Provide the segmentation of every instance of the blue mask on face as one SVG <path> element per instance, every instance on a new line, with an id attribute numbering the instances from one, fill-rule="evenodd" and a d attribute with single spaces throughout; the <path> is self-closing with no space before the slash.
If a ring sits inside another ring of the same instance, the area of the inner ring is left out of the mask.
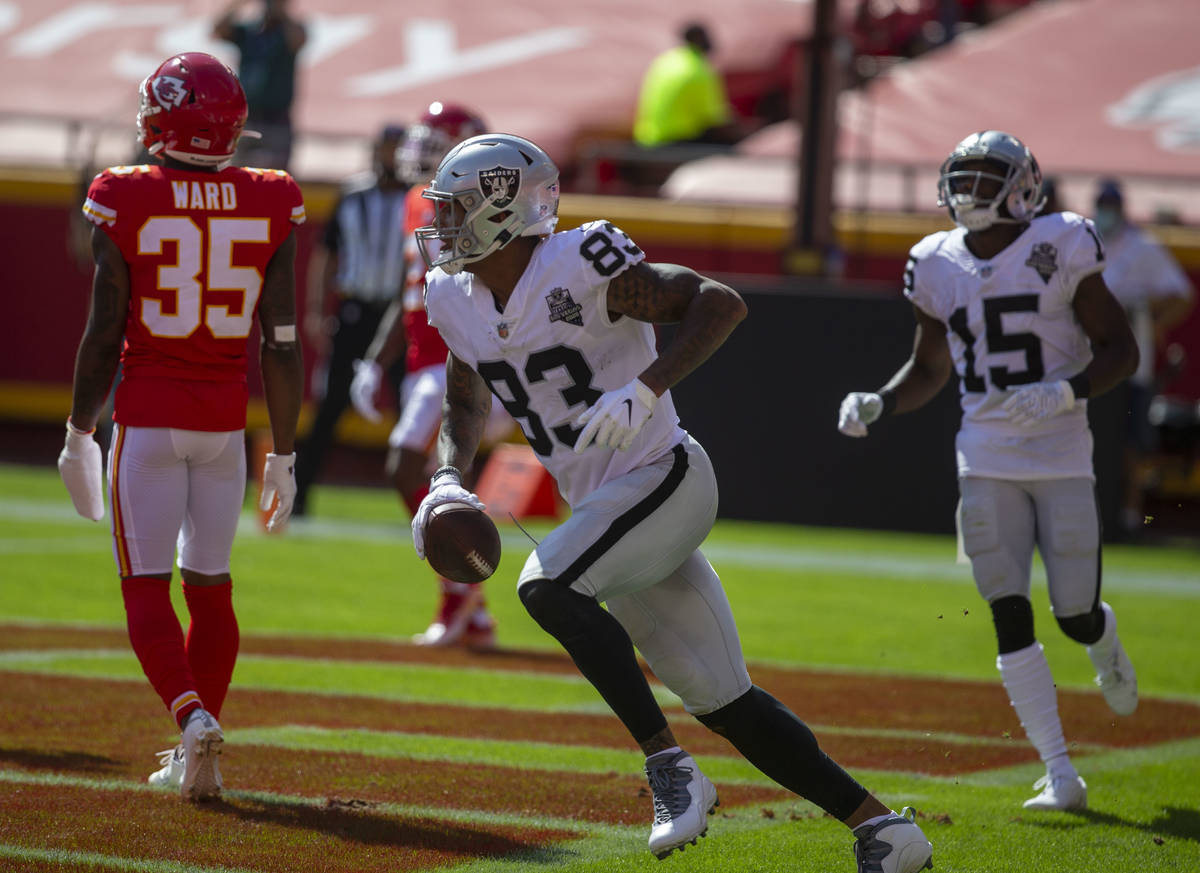
<path id="1" fill-rule="evenodd" d="M 1102 236 L 1109 235 L 1118 228 L 1122 220 L 1120 212 L 1116 209 L 1110 206 L 1098 206 L 1093 220 L 1097 230 Z"/>

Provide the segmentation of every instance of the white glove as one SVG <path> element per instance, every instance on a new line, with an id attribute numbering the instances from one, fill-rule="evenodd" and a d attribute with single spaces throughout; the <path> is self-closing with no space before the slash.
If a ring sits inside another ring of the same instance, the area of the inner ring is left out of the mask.
<path id="1" fill-rule="evenodd" d="M 93 436 L 94 430 L 85 432 L 78 429 L 68 419 L 65 445 L 57 461 L 58 469 L 78 514 L 87 519 L 97 521 L 104 517 L 101 451 Z"/>
<path id="2" fill-rule="evenodd" d="M 270 508 L 274 499 L 279 498 L 276 507 L 267 524 L 267 531 L 273 532 L 283 527 L 291 515 L 297 488 L 294 473 L 296 455 L 293 453 L 282 455 L 267 453 L 263 470 L 262 491 L 259 503 L 259 509 L 264 511 Z"/>
<path id="3" fill-rule="evenodd" d="M 879 418 L 883 410 L 883 398 L 877 393 L 853 392 L 846 395 L 842 402 L 839 410 L 838 429 L 844 435 L 855 437 L 863 437 L 867 435 L 869 425 Z"/>
<path id="4" fill-rule="evenodd" d="M 595 403 L 576 418 L 574 425 L 583 429 L 574 446 L 575 453 L 580 454 L 592 443 L 604 448 L 626 451 L 651 415 L 659 397 L 637 378 L 621 388 L 604 393 Z"/>
<path id="5" fill-rule="evenodd" d="M 1013 391 L 1001 406 L 1015 424 L 1028 427 L 1072 409 L 1075 403 L 1075 394 L 1070 384 L 1065 379 L 1050 383 L 1035 383 L 1023 386 Z"/>
<path id="6" fill-rule="evenodd" d="M 350 399 L 355 410 L 364 418 L 373 423 L 381 421 L 382 417 L 375 405 L 375 399 L 382 381 L 382 369 L 375 361 L 359 360 L 353 361 L 354 375 L 350 388 Z"/>
<path id="7" fill-rule="evenodd" d="M 440 505 L 448 503 L 464 503 L 482 511 L 486 509 L 486 505 L 474 494 L 462 487 L 460 473 L 452 467 L 443 467 L 436 472 L 431 480 L 429 492 L 422 501 L 412 519 L 412 530 L 414 547 L 419 558 L 425 559 L 424 540 L 424 530 L 433 509 Z"/>

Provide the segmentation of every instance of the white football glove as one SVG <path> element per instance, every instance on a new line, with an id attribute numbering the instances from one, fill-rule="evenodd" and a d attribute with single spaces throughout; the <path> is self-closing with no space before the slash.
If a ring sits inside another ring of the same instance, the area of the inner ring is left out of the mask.
<path id="1" fill-rule="evenodd" d="M 259 503 L 259 509 L 264 511 L 270 508 L 274 499 L 279 498 L 275 509 L 267 523 L 267 530 L 272 533 L 283 527 L 291 515 L 297 488 L 294 473 L 296 455 L 293 453 L 282 455 L 267 453 L 263 470 L 262 491 Z"/>
<path id="2" fill-rule="evenodd" d="M 621 388 L 604 393 L 595 403 L 576 418 L 574 425 L 583 429 L 574 446 L 575 453 L 580 454 L 593 442 L 600 447 L 617 450 L 627 450 L 648 419 L 652 416 L 658 397 L 653 391 L 637 378 Z"/>
<path id="3" fill-rule="evenodd" d="M 68 419 L 66 427 L 67 432 L 64 447 L 57 461 L 58 470 L 78 514 L 87 519 L 97 521 L 104 517 L 101 450 L 94 438 L 94 430 L 85 432 L 78 429 Z"/>
<path id="4" fill-rule="evenodd" d="M 354 375 L 350 388 L 350 399 L 355 410 L 364 418 L 373 423 L 381 421 L 382 417 L 375 405 L 375 399 L 381 384 L 382 376 L 382 369 L 375 361 L 360 360 L 353 361 Z"/>
<path id="5" fill-rule="evenodd" d="M 437 506 L 448 503 L 464 503 L 482 511 L 486 510 L 486 505 L 474 494 L 462 487 L 460 473 L 452 467 L 443 467 L 436 472 L 431 480 L 429 492 L 422 501 L 412 519 L 412 529 L 414 548 L 419 558 L 425 559 L 424 540 L 424 531 L 432 511 Z"/>
<path id="6" fill-rule="evenodd" d="M 1015 390 L 1002 404 L 1002 408 L 1016 424 L 1028 427 L 1072 409 L 1075 403 L 1075 394 L 1070 384 L 1065 379 L 1050 383 L 1035 383 L 1023 386 Z"/>
<path id="7" fill-rule="evenodd" d="M 868 430 L 868 426 L 877 420 L 883 412 L 883 398 L 877 393 L 853 392 L 846 395 L 842 402 L 839 410 L 838 429 L 842 434 L 853 437 L 866 437 Z"/>

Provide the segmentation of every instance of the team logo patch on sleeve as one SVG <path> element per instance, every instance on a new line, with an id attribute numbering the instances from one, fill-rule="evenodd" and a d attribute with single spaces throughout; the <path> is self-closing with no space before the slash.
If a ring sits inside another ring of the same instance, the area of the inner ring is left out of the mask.
<path id="1" fill-rule="evenodd" d="M 490 198 L 494 197 L 491 204 L 497 208 L 504 208 L 512 202 L 519 190 L 521 178 L 520 170 L 497 166 L 489 170 L 479 170 L 479 181 L 480 189 L 484 196 Z"/>
<path id="2" fill-rule="evenodd" d="M 568 289 L 564 288 L 554 288 L 546 297 L 550 313 L 549 318 L 550 322 L 563 321 L 576 326 L 583 326 L 583 321 L 581 316 L 582 306 L 574 301 Z"/>
<path id="3" fill-rule="evenodd" d="M 1033 268 L 1039 275 L 1045 284 L 1048 284 L 1051 277 L 1058 270 L 1057 257 L 1057 250 L 1051 243 L 1042 243 L 1034 244 L 1030 256 L 1024 264 Z"/>

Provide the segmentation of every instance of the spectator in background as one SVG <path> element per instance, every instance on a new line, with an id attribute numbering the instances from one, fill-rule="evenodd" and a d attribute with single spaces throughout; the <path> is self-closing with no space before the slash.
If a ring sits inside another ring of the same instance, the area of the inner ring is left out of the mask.
<path id="1" fill-rule="evenodd" d="M 706 28 L 700 23 L 690 23 L 679 33 L 683 43 L 664 52 L 654 59 L 643 78 L 633 131 L 634 142 L 644 147 L 655 147 L 679 143 L 732 144 L 740 138 L 740 130 L 733 120 L 733 111 L 726 94 L 722 78 L 709 59 L 713 49 L 713 42 Z"/>
<path id="2" fill-rule="evenodd" d="M 1156 364 L 1169 331 L 1187 317 L 1193 304 L 1193 289 L 1187 277 L 1169 252 L 1149 234 L 1130 223 L 1125 212 L 1122 188 L 1119 182 L 1107 178 L 1099 183 L 1095 203 L 1094 223 L 1103 240 L 1106 256 L 1105 281 L 1127 311 L 1140 354 L 1139 366 L 1129 379 L 1128 392 L 1129 433 L 1125 443 L 1122 521 L 1126 535 L 1136 536 L 1143 528 L 1143 494 L 1146 484 L 1148 457 L 1157 450 L 1157 435 L 1148 418 L 1151 400 L 1158 390 L 1156 382 Z"/>
<path id="3" fill-rule="evenodd" d="M 404 283 L 404 232 L 405 198 L 408 186 L 398 174 L 396 153 L 406 134 L 404 125 L 385 125 L 373 143 L 373 170 L 347 182 L 310 264 L 304 327 L 306 340 L 324 363 L 324 385 L 314 421 L 306 437 L 296 475 L 298 487 L 293 515 L 305 515 L 308 493 L 320 471 L 339 422 L 350 401 L 350 386 L 354 376 L 354 361 L 364 356 L 390 303 L 399 293 Z M 398 386 L 402 368 L 391 374 Z"/>
<path id="4" fill-rule="evenodd" d="M 242 19 L 239 14 L 249 0 L 232 0 L 214 24 L 213 37 L 235 44 L 239 51 L 238 75 L 246 95 L 249 107 L 248 127 L 262 136 L 257 140 L 249 136 L 244 138 L 235 159 L 239 164 L 287 170 L 289 166 L 293 142 L 291 111 L 294 100 L 296 57 L 308 38 L 303 23 L 288 14 L 288 0 L 263 0 L 262 16 L 255 19 Z"/>

